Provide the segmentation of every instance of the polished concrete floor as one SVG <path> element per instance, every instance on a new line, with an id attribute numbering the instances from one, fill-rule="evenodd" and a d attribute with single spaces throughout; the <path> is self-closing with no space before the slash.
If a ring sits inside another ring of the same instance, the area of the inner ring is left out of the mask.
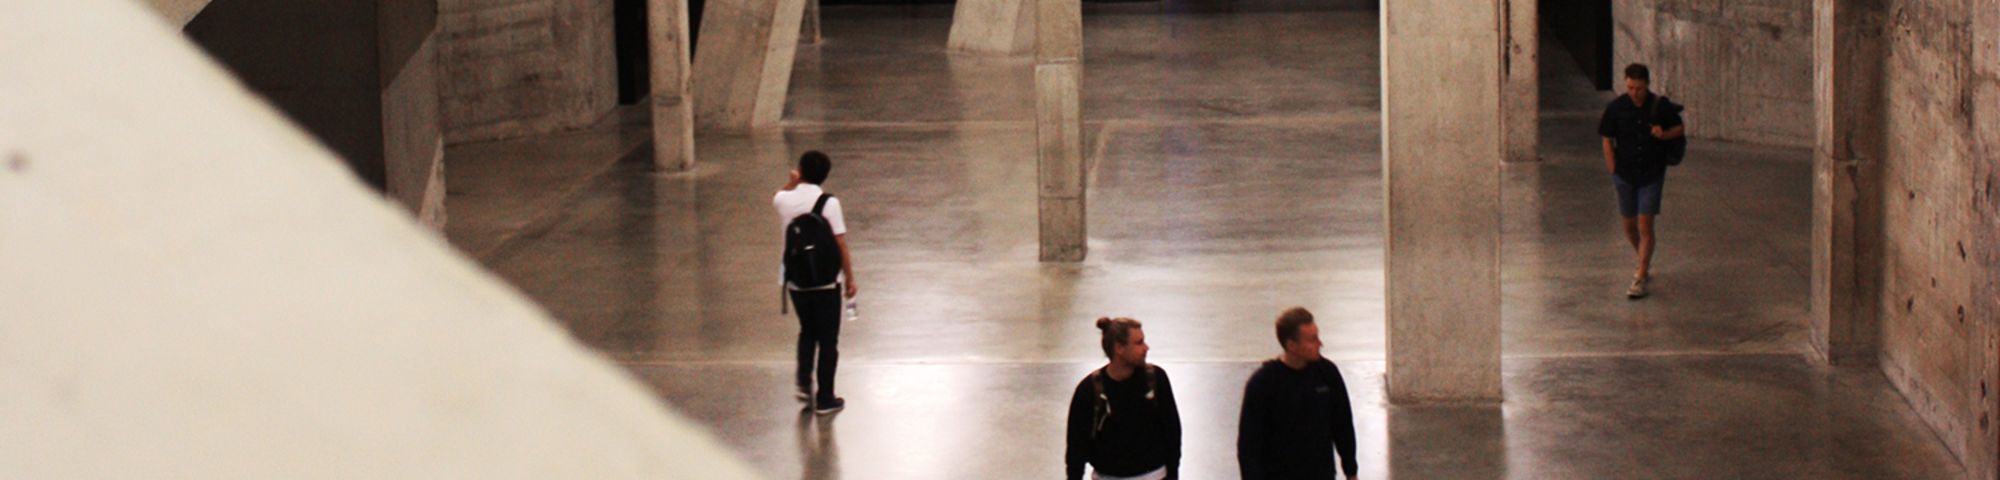
<path id="1" fill-rule="evenodd" d="M 1543 161 L 1503 169 L 1505 403 L 1487 407 L 1403 407 L 1383 401 L 1384 317 L 1377 12 L 1345 1 L 1244 2 L 1103 4 L 1087 6 L 1085 111 L 1090 163 L 1090 258 L 1073 266 L 1037 264 L 1030 60 L 947 55 L 948 6 L 826 8 L 825 43 L 800 49 L 784 128 L 753 135 L 699 137 L 695 172 L 660 172 L 649 165 L 643 112 L 625 111 L 590 132 L 453 147 L 448 153 L 450 240 L 546 307 L 581 341 L 617 361 L 774 478 L 1050 478 L 1061 474 L 1063 407 L 1078 377 L 1103 362 L 1090 320 L 1111 314 L 1144 320 L 1154 362 L 1174 372 L 1186 426 L 1184 472 L 1191 479 L 1235 478 L 1234 426 L 1242 384 L 1256 363 L 1278 353 L 1269 322 L 1284 306 L 1303 305 L 1319 315 L 1325 350 L 1346 372 L 1360 423 L 1362 478 L 1955 478 L 1957 463 L 1875 370 L 1817 366 L 1805 357 L 1811 169 L 1804 150 L 1699 141 L 1669 181 L 1653 297 L 1635 303 L 1621 296 L 1632 269 L 1594 133 L 1596 112 L 1612 93 L 1592 91 L 1556 45 L 1545 45 Z M 858 319 L 844 325 L 839 389 L 850 408 L 831 418 L 802 416 L 788 389 L 796 320 L 779 312 L 776 261 L 779 225 L 768 204 L 798 151 L 827 150 L 837 163 L 827 187 L 845 201 L 861 291 Z"/>

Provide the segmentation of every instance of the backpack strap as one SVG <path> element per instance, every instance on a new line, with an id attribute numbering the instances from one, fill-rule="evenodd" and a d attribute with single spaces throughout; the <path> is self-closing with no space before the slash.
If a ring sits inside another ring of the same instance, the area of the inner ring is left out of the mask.
<path id="1" fill-rule="evenodd" d="M 823 193 L 817 200 L 811 212 L 814 216 L 823 216 L 822 212 L 825 206 L 832 197 L 832 195 Z"/>
<path id="2" fill-rule="evenodd" d="M 1156 397 L 1156 376 L 1157 367 L 1149 363 L 1145 365 L 1145 374 L 1147 390 L 1144 398 L 1149 401 L 1154 401 Z"/>
<path id="3" fill-rule="evenodd" d="M 1104 422 L 1110 414 L 1110 406 L 1103 379 L 1106 374 L 1102 367 L 1088 375 L 1094 391 L 1093 412 L 1091 438 L 1094 439 L 1103 427 Z"/>

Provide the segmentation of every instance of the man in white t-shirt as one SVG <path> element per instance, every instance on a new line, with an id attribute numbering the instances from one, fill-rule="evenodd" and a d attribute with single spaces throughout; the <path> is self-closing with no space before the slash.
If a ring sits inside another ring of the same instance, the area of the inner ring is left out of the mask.
<path id="1" fill-rule="evenodd" d="M 844 407 L 844 399 L 835 395 L 834 377 L 838 361 L 838 339 L 840 327 L 843 284 L 847 298 L 858 293 L 845 235 L 846 231 L 840 199 L 830 198 L 821 210 L 821 216 L 826 219 L 839 246 L 842 266 L 835 283 L 820 287 L 784 284 L 798 315 L 801 328 L 798 343 L 796 381 L 799 400 L 810 402 L 815 412 L 822 416 L 836 412 Z M 797 168 L 791 171 L 789 183 L 774 195 L 773 204 L 782 226 L 799 216 L 811 213 L 824 192 L 820 185 L 826 180 L 831 168 L 830 157 L 818 151 L 809 151 L 801 155 Z M 817 358 L 818 392 L 814 392 L 815 354 Z"/>

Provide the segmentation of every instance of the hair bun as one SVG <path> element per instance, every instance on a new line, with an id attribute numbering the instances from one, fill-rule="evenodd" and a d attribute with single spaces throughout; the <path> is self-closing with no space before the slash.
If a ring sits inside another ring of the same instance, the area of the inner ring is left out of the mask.
<path id="1" fill-rule="evenodd" d="M 1113 320 L 1108 317 L 1101 317 L 1095 321 L 1095 326 L 1101 330 L 1109 328 L 1113 324 Z"/>

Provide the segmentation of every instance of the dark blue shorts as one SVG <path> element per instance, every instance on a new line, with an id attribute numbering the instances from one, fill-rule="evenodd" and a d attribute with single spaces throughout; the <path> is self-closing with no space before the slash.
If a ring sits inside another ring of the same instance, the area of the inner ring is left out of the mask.
<path id="1" fill-rule="evenodd" d="M 1620 212 L 1623 217 L 1631 218 L 1643 215 L 1659 215 L 1661 210 L 1662 196 L 1664 181 L 1663 177 L 1647 185 L 1632 185 L 1617 175 L 1613 175 L 1615 185 L 1618 197 Z"/>

